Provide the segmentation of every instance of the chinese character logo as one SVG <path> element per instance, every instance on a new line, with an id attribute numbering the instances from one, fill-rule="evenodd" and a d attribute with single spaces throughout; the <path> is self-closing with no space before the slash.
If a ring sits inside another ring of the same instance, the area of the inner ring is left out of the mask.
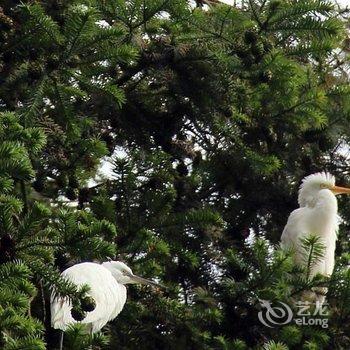
<path id="1" fill-rule="evenodd" d="M 270 301 L 264 300 L 260 300 L 260 303 L 264 310 L 262 310 L 258 313 L 258 317 L 261 323 L 270 328 L 272 328 L 278 325 L 284 325 L 290 323 L 293 317 L 293 313 L 290 307 L 286 304 L 282 302 L 278 302 L 280 306 L 272 306 Z"/>
<path id="2" fill-rule="evenodd" d="M 267 327 L 272 328 L 293 322 L 299 326 L 320 326 L 323 328 L 328 328 L 328 311 L 325 304 L 318 301 L 314 304 L 307 301 L 299 301 L 294 303 L 294 308 L 298 309 L 294 315 L 291 307 L 285 303 L 279 301 L 277 306 L 272 306 L 270 301 L 264 300 L 258 300 L 263 309 L 258 313 L 258 317 L 261 323 Z"/>

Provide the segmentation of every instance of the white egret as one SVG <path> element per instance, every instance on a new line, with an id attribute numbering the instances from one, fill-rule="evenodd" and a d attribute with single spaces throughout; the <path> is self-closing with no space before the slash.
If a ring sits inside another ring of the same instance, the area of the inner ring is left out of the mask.
<path id="1" fill-rule="evenodd" d="M 88 294 L 94 300 L 95 304 L 93 310 L 86 313 L 86 317 L 79 322 L 86 325 L 88 332 L 95 333 L 102 329 L 107 323 L 115 318 L 122 310 L 126 301 L 127 293 L 125 284 L 138 283 L 152 285 L 158 287 L 162 287 L 161 285 L 133 274 L 131 269 L 124 263 L 117 261 L 111 261 L 100 264 L 88 262 L 76 264 L 62 272 L 62 275 L 78 286 L 87 285 L 90 287 Z M 53 328 L 65 331 L 69 325 L 73 324 L 78 322 L 72 315 L 72 303 L 66 298 L 56 297 L 53 295 L 51 299 L 51 323 Z M 62 350 L 63 342 L 63 331 L 60 342 L 60 347 Z"/>
<path id="2" fill-rule="evenodd" d="M 335 186 L 335 180 L 334 176 L 328 173 L 323 172 L 310 175 L 303 179 L 299 191 L 298 202 L 300 207 L 292 212 L 289 217 L 281 237 L 282 246 L 288 248 L 294 249 L 295 253 L 294 257 L 296 263 L 302 264 L 305 253 L 302 249 L 300 239 L 312 234 L 320 237 L 320 242 L 324 245 L 325 250 L 322 258 L 316 262 L 311 271 L 311 277 L 318 273 L 328 276 L 332 274 L 334 266 L 335 247 L 336 243 L 338 226 L 338 217 L 337 213 L 338 209 L 336 195 L 341 194 L 350 194 L 349 188 Z M 320 300 L 325 300 L 321 296 Z"/>

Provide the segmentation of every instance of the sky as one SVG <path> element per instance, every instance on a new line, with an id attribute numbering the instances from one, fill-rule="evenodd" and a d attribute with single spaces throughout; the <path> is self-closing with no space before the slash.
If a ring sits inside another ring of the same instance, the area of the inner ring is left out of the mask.
<path id="1" fill-rule="evenodd" d="M 350 0 L 337 0 L 337 3 L 344 6 L 350 6 Z"/>
<path id="2" fill-rule="evenodd" d="M 344 6 L 349 6 L 350 8 L 350 0 L 337 0 L 338 3 Z M 234 0 L 220 0 L 221 2 L 229 4 L 233 4 L 234 2 Z"/>
<path id="3" fill-rule="evenodd" d="M 350 8 L 350 0 L 338 0 L 338 3 L 344 6 L 349 6 Z"/>

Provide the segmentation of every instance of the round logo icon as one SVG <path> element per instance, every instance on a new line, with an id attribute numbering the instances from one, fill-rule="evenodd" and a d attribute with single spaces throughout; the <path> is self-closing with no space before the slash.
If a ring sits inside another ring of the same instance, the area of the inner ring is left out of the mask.
<path id="1" fill-rule="evenodd" d="M 290 307 L 286 304 L 282 302 L 278 302 L 279 306 L 272 306 L 270 301 L 264 300 L 260 300 L 260 303 L 264 310 L 259 311 L 258 316 L 259 319 L 262 324 L 270 328 L 274 328 L 275 326 L 284 325 L 290 323 L 293 317 L 293 312 Z"/>

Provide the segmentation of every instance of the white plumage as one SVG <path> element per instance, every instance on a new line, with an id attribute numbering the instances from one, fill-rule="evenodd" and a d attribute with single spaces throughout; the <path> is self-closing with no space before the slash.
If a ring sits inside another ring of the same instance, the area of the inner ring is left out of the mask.
<path id="1" fill-rule="evenodd" d="M 118 283 L 109 270 L 104 266 L 99 264 L 86 262 L 72 266 L 63 272 L 62 276 L 66 277 L 72 282 L 79 286 L 86 284 L 90 286 L 90 290 L 89 295 L 95 300 L 96 306 L 92 312 L 88 312 L 85 319 L 80 322 L 91 326 L 91 330 L 93 333 L 98 331 L 109 321 L 115 318 L 121 311 L 126 301 L 126 287 L 122 284 Z M 76 323 L 71 314 L 72 304 L 67 300 L 59 298 L 52 300 L 51 307 L 51 316 L 52 326 L 57 329 L 65 330 L 71 324 Z"/>
<path id="2" fill-rule="evenodd" d="M 325 275 L 331 275 L 334 267 L 334 257 L 338 226 L 337 203 L 336 194 L 346 193 L 350 193 L 350 189 L 336 186 L 334 176 L 327 173 L 317 173 L 304 178 L 300 187 L 298 199 L 300 207 L 292 212 L 289 217 L 281 237 L 282 246 L 295 249 L 295 261 L 299 264 L 303 264 L 305 252 L 302 252 L 300 239 L 311 234 L 319 236 L 321 241 L 325 247 L 324 255 L 312 268 L 311 275 L 318 273 Z"/>
<path id="3" fill-rule="evenodd" d="M 123 308 L 126 301 L 127 293 L 125 284 L 132 283 L 136 283 L 149 284 L 159 286 L 158 284 L 133 274 L 130 268 L 122 262 L 113 261 L 100 264 L 88 262 L 77 264 L 65 270 L 62 275 L 78 286 L 87 285 L 91 288 L 88 294 L 95 300 L 95 308 L 92 312 L 87 312 L 86 316 L 80 323 L 86 324 L 87 330 L 93 333 L 98 332 L 107 323 L 118 315 Z M 71 316 L 72 305 L 69 300 L 52 296 L 51 301 L 51 319 L 52 327 L 58 329 L 65 331 L 68 326 L 78 322 Z"/>

